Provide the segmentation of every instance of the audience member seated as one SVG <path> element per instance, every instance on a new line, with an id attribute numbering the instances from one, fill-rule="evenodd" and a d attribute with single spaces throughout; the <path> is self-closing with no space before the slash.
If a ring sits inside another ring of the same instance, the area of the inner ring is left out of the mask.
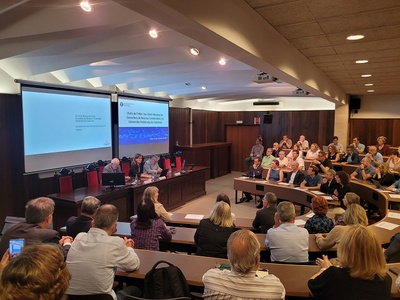
<path id="1" fill-rule="evenodd" d="M 373 299 L 388 300 L 392 299 L 391 294 L 391 286 L 392 282 L 391 277 L 386 270 L 385 260 L 382 252 L 380 244 L 376 236 L 369 228 L 360 225 L 351 226 L 344 235 L 343 233 L 342 239 L 338 246 L 337 253 L 340 258 L 338 267 L 333 266 L 326 255 L 321 256 L 324 258 L 318 258 L 316 262 L 321 267 L 320 271 L 313 275 L 308 282 L 308 286 L 312 294 L 315 299 L 333 300 L 340 299 Z"/>
<path id="2" fill-rule="evenodd" d="M 389 171 L 389 167 L 388 164 L 382 164 L 378 167 L 376 168 L 376 172 L 372 177 L 372 179 L 379 181 L 379 183 L 383 186 L 388 186 L 392 185 L 395 181 L 395 178 L 393 174 Z"/>
<path id="3" fill-rule="evenodd" d="M 267 173 L 266 180 L 267 181 L 273 181 L 282 182 L 283 180 L 283 173 L 282 169 L 279 168 L 279 161 L 275 159 L 272 163 Z"/>
<path id="4" fill-rule="evenodd" d="M 248 230 L 238 230 L 230 236 L 227 244 L 228 252 L 228 259 L 232 270 L 222 270 L 218 268 L 213 268 L 209 270 L 203 275 L 204 290 L 203 299 L 245 299 L 276 300 L 285 298 L 285 288 L 277 277 L 271 274 L 267 274 L 262 276 L 257 276 L 256 273 L 260 264 L 260 245 L 255 234 Z"/>
<path id="5" fill-rule="evenodd" d="M 159 166 L 158 162 L 160 158 L 159 157 L 158 155 L 154 155 L 146 161 L 143 167 L 143 172 L 150 175 L 158 174 L 162 172 L 162 170 Z"/>
<path id="6" fill-rule="evenodd" d="M 395 193 L 400 193 L 400 180 L 397 180 L 397 181 L 387 188 L 390 191 L 397 192 Z"/>
<path id="7" fill-rule="evenodd" d="M 279 150 L 278 158 L 277 158 L 279 162 L 279 167 L 282 168 L 286 168 L 288 166 L 288 162 L 289 162 L 285 155 L 285 153 L 282 149 L 280 152 Z"/>
<path id="8" fill-rule="evenodd" d="M 269 193 L 266 193 L 262 200 L 261 206 L 262 204 L 262 209 L 258 210 L 252 224 L 253 228 L 258 229 L 260 228 L 260 232 L 264 234 L 266 234 L 268 230 L 274 226 L 275 222 L 274 216 L 277 211 L 277 198 L 275 194 L 271 192 L 267 192 Z"/>
<path id="9" fill-rule="evenodd" d="M 60 247 L 55 244 L 37 243 L 39 244 L 26 245 L 18 256 L 12 258 L 4 268 L 1 274 L 0 287 L 0 299 L 5 300 L 39 299 L 44 300 L 52 300 L 65 299 L 65 293 L 68 287 L 71 275 L 66 266 L 63 253 Z"/>
<path id="10" fill-rule="evenodd" d="M 319 151 L 319 147 L 316 143 L 312 143 L 309 150 L 307 152 L 305 159 L 314 160 L 318 158 L 318 154 L 320 150 Z"/>
<path id="11" fill-rule="evenodd" d="M 297 150 L 301 151 L 304 151 L 309 149 L 309 142 L 306 140 L 304 135 L 300 135 L 299 140 L 296 144 L 297 146 L 298 144 L 299 149 Z"/>
<path id="12" fill-rule="evenodd" d="M 260 159 L 256 157 L 255 157 L 253 161 L 253 163 L 248 170 L 247 174 L 245 175 L 251 178 L 262 178 L 263 169 L 260 163 Z M 243 192 L 244 196 L 245 195 L 241 200 L 240 198 L 240 203 L 243 202 L 248 202 L 252 200 L 253 198 L 249 192 Z"/>
<path id="13" fill-rule="evenodd" d="M 353 225 L 358 225 L 368 226 L 368 219 L 365 211 L 363 207 L 357 204 L 350 204 L 347 208 L 344 214 L 343 219 L 345 226 L 337 225 L 324 237 L 322 234 L 316 234 L 315 236 L 317 245 L 321 250 L 325 250 L 333 247 L 340 243 L 343 236 L 349 229 Z"/>
<path id="14" fill-rule="evenodd" d="M 337 151 L 340 151 L 338 152 L 342 153 L 344 152 L 344 148 L 343 145 L 338 142 L 338 137 L 336 136 L 334 136 L 332 140 L 332 143 L 327 146 L 334 145 L 336 147 Z"/>
<path id="15" fill-rule="evenodd" d="M 320 233 L 327 233 L 331 231 L 334 226 L 332 219 L 328 218 L 326 215 L 328 211 L 328 204 L 327 200 L 323 197 L 319 196 L 312 197 L 312 202 L 311 204 L 314 215 L 306 221 L 304 228 L 311 234 Z"/>
<path id="16" fill-rule="evenodd" d="M 171 214 L 167 212 L 163 205 L 158 201 L 159 195 L 159 189 L 155 186 L 150 186 L 145 189 L 143 193 L 142 200 L 150 199 L 153 202 L 157 216 L 163 220 L 164 222 L 168 222 L 171 221 Z"/>
<path id="17" fill-rule="evenodd" d="M 81 206 L 81 215 L 77 217 L 75 216 L 70 217 L 67 221 L 66 228 L 66 232 L 68 236 L 75 238 L 78 233 L 83 232 L 88 232 L 91 227 L 92 227 L 93 219 L 98 209 L 101 205 L 101 202 L 96 197 L 88 196 L 83 199 Z"/>
<path id="18" fill-rule="evenodd" d="M 266 247 L 270 249 L 272 262 L 303 263 L 308 262 L 308 254 L 309 236 L 306 229 L 298 227 L 294 224 L 296 215 L 293 203 L 287 201 L 283 201 L 277 205 L 277 212 L 275 215 L 275 227 L 268 230 L 267 233 L 265 243 Z"/>
<path id="19" fill-rule="evenodd" d="M 118 212 L 116 206 L 109 204 L 105 204 L 100 207 L 94 219 L 94 226 L 86 233 L 79 233 L 73 243 L 67 257 L 67 266 L 72 276 L 67 293 L 69 295 L 109 294 L 116 300 L 117 296 L 112 288 L 113 286 L 116 269 L 119 268 L 125 271 L 133 271 L 139 268 L 140 262 L 138 257 L 133 248 L 134 244 L 132 239 L 116 237 L 111 235 L 117 231 Z M 135 296 L 142 296 L 139 294 L 132 294 Z"/>
<path id="20" fill-rule="evenodd" d="M 305 176 L 305 172 L 301 170 L 300 169 L 299 164 L 297 161 L 293 161 L 291 164 L 291 169 L 292 171 L 287 175 L 286 182 L 291 184 L 299 186 L 304 180 Z"/>
<path id="21" fill-rule="evenodd" d="M 272 150 L 272 154 L 274 157 L 278 157 L 279 156 L 279 152 L 282 150 L 279 148 L 279 146 L 278 142 L 274 142 L 273 145 Z"/>
<path id="22" fill-rule="evenodd" d="M 275 158 L 272 154 L 272 148 L 268 148 L 266 151 L 266 155 L 262 158 L 262 162 L 261 164 L 263 168 L 268 168 L 270 167 L 272 162 Z"/>
<path id="23" fill-rule="evenodd" d="M 209 218 L 203 219 L 200 222 L 197 228 L 194 236 L 194 240 L 197 246 L 196 255 L 216 257 L 223 258 L 227 258 L 227 241 L 229 237 L 236 229 L 232 219 L 230 206 L 224 202 L 216 202 Z"/>
<path id="24" fill-rule="evenodd" d="M 384 136 L 379 136 L 377 139 L 377 146 L 376 144 L 377 152 L 379 153 L 383 156 L 389 156 L 390 154 L 390 148 L 386 143 L 387 138 Z"/>
<path id="25" fill-rule="evenodd" d="M 340 154 L 339 150 L 337 150 L 336 146 L 332 144 L 331 143 L 328 147 L 328 151 L 326 155 L 328 159 L 332 162 L 338 162 L 340 159 Z"/>
<path id="26" fill-rule="evenodd" d="M 105 166 L 103 170 L 103 173 L 121 173 L 122 171 L 120 165 L 120 160 L 117 158 L 113 158 L 110 163 Z"/>
<path id="27" fill-rule="evenodd" d="M 336 174 L 336 173 L 333 169 L 329 169 L 326 174 L 327 175 L 323 178 L 323 182 L 320 187 L 320 191 L 326 194 L 333 195 L 335 190 L 340 187 L 335 178 Z"/>
<path id="28" fill-rule="evenodd" d="M 216 199 L 216 203 L 220 202 L 222 201 L 226 203 L 231 207 L 231 203 L 229 198 L 226 194 L 222 193 L 220 194 L 218 194 Z M 237 220 L 236 219 L 236 216 L 232 211 L 231 214 L 233 221 Z"/>
<path id="29" fill-rule="evenodd" d="M 398 231 L 391 239 L 391 241 L 389 247 L 385 250 L 384 248 L 384 253 L 386 261 L 389 263 L 396 263 L 400 262 L 400 234 Z"/>
<path id="30" fill-rule="evenodd" d="M 359 164 L 360 162 L 360 160 L 358 152 L 355 150 L 354 145 L 350 145 L 346 147 L 346 152 L 344 156 L 340 160 L 340 162 L 342 162 L 350 164 Z"/>
<path id="31" fill-rule="evenodd" d="M 368 150 L 368 152 L 365 157 L 367 157 L 371 159 L 371 165 L 376 168 L 381 164 L 383 163 L 383 158 L 381 154 L 377 152 L 377 147 L 375 146 L 370 146 Z"/>
<path id="32" fill-rule="evenodd" d="M 279 144 L 279 148 L 282 149 L 291 149 L 293 144 L 292 140 L 288 138 L 288 136 L 287 135 L 283 135 L 283 137 Z"/>
<path id="33" fill-rule="evenodd" d="M 338 201 L 340 201 L 341 205 L 339 205 L 343 208 L 345 207 L 343 201 L 345 194 L 352 191 L 350 184 L 350 179 L 349 174 L 343 171 L 340 171 L 336 173 L 335 179 L 337 183 L 339 186 L 335 189 L 333 194 L 332 196 L 333 200 Z"/>
<path id="34" fill-rule="evenodd" d="M 304 160 L 299 156 L 301 152 L 300 152 L 297 150 L 292 150 L 292 158 L 290 159 L 289 160 L 287 167 L 288 169 L 292 169 L 292 165 L 295 160 L 298 164 L 298 168 L 301 170 L 304 170 L 305 165 L 304 164 Z"/>
<path id="35" fill-rule="evenodd" d="M 300 150 L 300 146 L 298 144 L 294 144 L 293 147 L 293 148 L 286 156 L 290 162 L 291 158 L 292 160 L 293 155 L 293 151 L 296 150 L 298 151 L 298 157 L 302 158 L 303 154 L 302 150 Z"/>
<path id="36" fill-rule="evenodd" d="M 318 172 L 326 174 L 329 169 L 333 169 L 333 166 L 331 162 L 324 151 L 320 151 L 318 154 L 318 155 L 317 159 L 313 160 L 313 165 L 314 165 L 318 168 Z"/>
<path id="37" fill-rule="evenodd" d="M 367 157 L 364 157 L 361 161 L 361 163 L 359 167 L 350 175 L 350 178 L 354 180 L 370 180 L 375 173 L 376 172 L 375 168 L 371 165 L 371 159 Z"/>
<path id="38" fill-rule="evenodd" d="M 361 143 L 360 142 L 358 138 L 359 137 L 355 137 L 354 136 L 353 141 L 352 145 L 354 146 L 355 151 L 356 151 L 360 154 L 364 153 L 365 147 L 365 145 Z"/>
<path id="39" fill-rule="evenodd" d="M 153 202 L 149 199 L 144 199 L 138 204 L 137 209 L 137 218 L 133 219 L 130 225 L 131 231 L 131 236 L 135 243 L 135 249 L 159 250 L 159 240 L 171 241 L 172 235 L 166 226 L 163 220 L 158 217 L 155 211 Z"/>
<path id="40" fill-rule="evenodd" d="M 314 165 L 310 165 L 307 171 L 307 175 L 305 177 L 303 181 L 300 185 L 300 188 L 304 189 L 313 190 L 319 190 L 323 180 L 322 177 L 318 172 L 318 168 Z"/>
<path id="41" fill-rule="evenodd" d="M 347 192 L 343 198 L 343 203 L 346 210 L 351 204 L 356 204 L 360 205 L 360 197 L 356 194 L 353 192 Z M 335 226 L 338 225 L 346 225 L 346 223 L 344 221 L 344 213 L 340 214 L 337 214 L 335 217 Z"/>
<path id="42" fill-rule="evenodd" d="M 399 152 L 398 150 L 395 150 L 391 151 L 389 159 L 385 162 L 388 166 L 391 173 L 394 174 L 399 175 L 400 173 L 400 161 Z"/>
<path id="43" fill-rule="evenodd" d="M 256 143 L 252 148 L 250 154 L 250 156 L 245 159 L 246 168 L 249 169 L 250 166 L 255 158 L 257 158 L 261 161 L 264 152 L 264 148 L 260 139 L 258 139 L 257 138 Z"/>
<path id="44" fill-rule="evenodd" d="M 53 229 L 49 229 L 53 222 L 53 216 L 55 204 L 51 198 L 45 197 L 39 197 L 28 202 L 25 207 L 25 222 L 18 223 L 9 228 L 0 239 L 0 256 L 4 256 L 3 255 L 9 246 L 10 239 L 18 239 L 23 238 L 25 241 L 25 245 L 36 242 L 55 243 L 60 244 L 63 248 L 65 256 L 72 242 L 72 237 L 64 236 L 60 239 L 59 233 Z"/>
<path id="45" fill-rule="evenodd" d="M 150 178 L 150 175 L 145 173 L 144 174 L 142 167 L 143 155 L 136 153 L 133 158 L 131 164 L 130 170 L 129 173 L 129 177 L 134 178 L 138 177 L 137 178 L 139 179 L 144 178 L 142 179 Z"/>

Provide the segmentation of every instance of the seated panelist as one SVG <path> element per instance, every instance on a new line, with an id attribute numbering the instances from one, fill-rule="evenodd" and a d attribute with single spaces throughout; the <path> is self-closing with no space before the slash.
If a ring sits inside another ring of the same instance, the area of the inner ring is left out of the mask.
<path id="1" fill-rule="evenodd" d="M 117 158 L 113 158 L 110 163 L 105 166 L 103 170 L 103 173 L 121 173 L 122 171 L 120 165 L 120 160 Z"/>

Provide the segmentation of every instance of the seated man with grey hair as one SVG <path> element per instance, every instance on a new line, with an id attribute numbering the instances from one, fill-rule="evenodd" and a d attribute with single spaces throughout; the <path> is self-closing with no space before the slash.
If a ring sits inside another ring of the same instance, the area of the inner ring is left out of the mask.
<path id="1" fill-rule="evenodd" d="M 162 170 L 159 166 L 158 162 L 160 158 L 158 155 L 155 155 L 146 161 L 143 167 L 143 172 L 149 174 L 154 174 L 161 173 L 162 171 Z"/>
<path id="2" fill-rule="evenodd" d="M 260 245 L 255 234 L 248 230 L 238 230 L 231 234 L 227 243 L 228 254 L 231 270 L 221 270 L 217 268 L 213 268 L 209 270 L 203 275 L 204 290 L 203 299 L 285 299 L 285 289 L 283 285 L 276 276 L 269 274 L 257 277 L 256 274 L 260 264 Z"/>
<path id="3" fill-rule="evenodd" d="M 71 236 L 71 237 L 75 238 L 78 233 L 83 232 L 88 232 L 92 225 L 94 217 L 98 209 L 101 205 L 101 202 L 96 197 L 88 196 L 83 199 L 81 206 L 81 216 L 74 216 L 70 217 L 67 221 L 66 229 L 67 235 Z"/>
<path id="4" fill-rule="evenodd" d="M 122 171 L 120 165 L 120 160 L 117 158 L 113 158 L 110 163 L 105 166 L 103 170 L 103 173 L 121 173 Z"/>
<path id="5" fill-rule="evenodd" d="M 333 195 L 335 190 L 340 188 L 340 186 L 335 179 L 336 173 L 337 172 L 332 169 L 330 169 L 326 172 L 326 176 L 323 178 L 323 182 L 320 187 L 320 191 L 326 194 Z"/>
<path id="6" fill-rule="evenodd" d="M 275 223 L 274 217 L 276 212 L 277 212 L 277 198 L 275 194 L 271 192 L 267 192 L 263 197 L 261 205 L 262 209 L 257 211 L 255 218 L 252 224 L 253 228 L 258 229 L 260 228 L 262 233 L 266 234 L 268 230 L 269 229 L 273 227 Z"/>
<path id="7" fill-rule="evenodd" d="M 296 215 L 293 203 L 284 200 L 283 202 L 279 203 L 275 217 L 275 227 L 268 230 L 265 242 L 266 247 L 270 249 L 271 257 L 272 262 L 303 263 L 308 262 L 309 258 L 308 259 L 309 236 L 308 231 L 304 228 L 298 227 L 294 224 Z"/>

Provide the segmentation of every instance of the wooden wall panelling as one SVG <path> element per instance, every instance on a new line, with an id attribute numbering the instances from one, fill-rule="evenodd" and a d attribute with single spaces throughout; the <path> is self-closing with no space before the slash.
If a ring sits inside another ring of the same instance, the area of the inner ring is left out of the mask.
<path id="1" fill-rule="evenodd" d="M 174 152 L 174 148 L 177 140 L 181 145 L 189 144 L 189 137 L 190 129 L 189 125 L 190 117 L 190 108 L 169 108 L 169 122 L 170 144 L 170 152 Z"/>
<path id="2" fill-rule="evenodd" d="M 400 119 L 350 119 L 349 130 L 349 142 L 354 137 L 359 137 L 362 144 L 369 145 L 376 145 L 376 138 L 382 135 L 387 137 L 387 144 L 395 146 L 400 146 L 400 136 L 396 130 L 400 125 Z"/>

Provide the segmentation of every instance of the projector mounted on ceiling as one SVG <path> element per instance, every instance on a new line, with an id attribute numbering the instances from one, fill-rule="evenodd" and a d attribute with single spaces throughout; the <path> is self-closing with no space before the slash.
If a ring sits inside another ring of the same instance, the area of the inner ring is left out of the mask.
<path id="1" fill-rule="evenodd" d="M 274 82 L 278 80 L 276 77 L 274 77 L 271 75 L 264 72 L 262 72 L 253 77 L 253 82 L 255 83 L 262 84 L 266 83 L 270 83 Z"/>
<path id="2" fill-rule="evenodd" d="M 297 88 L 296 90 L 291 93 L 294 95 L 309 95 L 309 92 L 306 91 L 300 88 Z"/>

